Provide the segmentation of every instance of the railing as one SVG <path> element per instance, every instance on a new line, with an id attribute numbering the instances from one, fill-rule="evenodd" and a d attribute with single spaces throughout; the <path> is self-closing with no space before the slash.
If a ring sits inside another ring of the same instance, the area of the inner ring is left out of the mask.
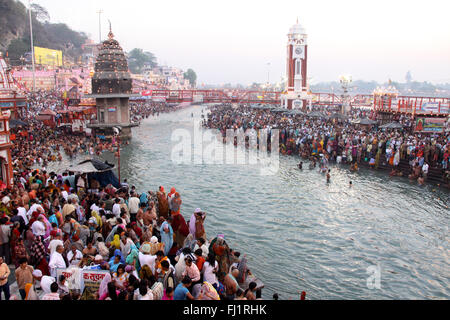
<path id="1" fill-rule="evenodd" d="M 392 112 L 416 114 L 425 115 L 450 115 L 450 98 L 422 97 L 417 97 L 401 96 L 396 98 L 386 97 L 376 97 L 374 101 L 374 109 L 377 111 Z"/>

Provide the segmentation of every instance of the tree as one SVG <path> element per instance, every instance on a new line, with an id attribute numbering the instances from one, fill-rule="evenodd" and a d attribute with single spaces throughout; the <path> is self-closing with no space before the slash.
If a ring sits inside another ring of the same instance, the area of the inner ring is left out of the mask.
<path id="1" fill-rule="evenodd" d="M 31 51 L 30 44 L 30 29 L 28 17 L 28 10 L 20 1 L 12 0 L 0 0 L 0 35 L 0 50 L 8 51 L 13 65 L 21 64 L 20 57 Z M 53 24 L 48 21 L 50 17 L 46 9 L 38 4 L 31 4 L 34 41 L 34 46 L 49 48 L 58 50 L 62 50 L 65 57 L 78 58 L 82 52 L 82 46 L 85 42 L 87 38 L 86 34 L 72 30 L 66 24 L 60 23 Z"/>
<path id="2" fill-rule="evenodd" d="M 50 20 L 50 16 L 47 10 L 43 7 L 38 4 L 34 3 L 32 4 L 31 5 L 31 9 L 35 16 L 38 21 L 42 23 L 48 22 Z"/>
<path id="3" fill-rule="evenodd" d="M 132 73 L 139 74 L 143 72 L 145 67 L 150 65 L 151 69 L 157 65 L 156 60 L 156 58 L 154 54 L 148 51 L 144 52 L 143 49 L 136 48 L 132 50 L 131 50 L 128 55 L 129 64 L 129 68 Z"/>
<path id="4" fill-rule="evenodd" d="M 188 79 L 190 83 L 193 87 L 195 87 L 197 78 L 197 76 L 194 70 L 193 69 L 189 69 L 183 74 L 184 79 Z"/>

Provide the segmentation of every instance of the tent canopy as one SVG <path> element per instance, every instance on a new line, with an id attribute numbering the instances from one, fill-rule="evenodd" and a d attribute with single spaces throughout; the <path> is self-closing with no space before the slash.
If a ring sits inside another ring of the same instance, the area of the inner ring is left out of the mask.
<path id="1" fill-rule="evenodd" d="M 81 162 L 77 165 L 69 167 L 68 170 L 73 172 L 82 173 L 93 173 L 109 171 L 113 169 L 114 165 L 107 162 L 104 163 L 98 160 L 93 159 L 89 159 L 82 162 Z"/>
<path id="2" fill-rule="evenodd" d="M 120 184 L 118 179 L 112 170 L 114 167 L 114 165 L 107 162 L 103 162 L 95 159 L 89 159 L 81 162 L 77 165 L 69 167 L 68 170 L 79 174 L 87 174 L 89 182 L 92 178 L 98 181 L 103 188 L 111 183 L 114 187 L 119 188 Z"/>
<path id="3" fill-rule="evenodd" d="M 288 114 L 293 115 L 304 115 L 305 113 L 299 110 L 290 110 L 288 113 Z"/>
<path id="4" fill-rule="evenodd" d="M 42 111 L 38 114 L 40 115 L 44 115 L 55 116 L 57 115 L 57 113 L 49 109 L 46 109 Z"/>
<path id="5" fill-rule="evenodd" d="M 340 113 L 335 113 L 331 115 L 330 118 L 333 119 L 346 120 L 348 117 L 347 116 Z"/>
<path id="6" fill-rule="evenodd" d="M 367 118 L 359 118 L 353 121 L 351 122 L 355 124 L 366 125 L 373 125 L 377 124 L 377 121 L 371 120 Z"/>
<path id="7" fill-rule="evenodd" d="M 272 112 L 283 113 L 291 111 L 289 109 L 281 108 L 276 108 L 274 109 L 269 110 Z"/>
<path id="8" fill-rule="evenodd" d="M 403 125 L 397 122 L 393 122 L 380 126 L 380 128 L 387 129 L 402 129 L 403 127 Z"/>
<path id="9" fill-rule="evenodd" d="M 25 122 L 21 120 L 15 119 L 11 119 L 10 122 L 10 127 L 13 128 L 17 127 L 18 126 L 25 126 L 29 125 Z"/>
<path id="10" fill-rule="evenodd" d="M 307 114 L 308 117 L 312 117 L 315 118 L 313 117 L 320 118 L 327 118 L 328 116 L 322 113 L 317 111 L 313 111 L 313 112 Z"/>

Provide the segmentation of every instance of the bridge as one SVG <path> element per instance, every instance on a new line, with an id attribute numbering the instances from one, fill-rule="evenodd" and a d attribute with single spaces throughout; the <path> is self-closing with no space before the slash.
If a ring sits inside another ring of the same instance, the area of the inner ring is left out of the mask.
<path id="1" fill-rule="evenodd" d="M 284 92 L 278 91 L 239 90 L 222 89 L 200 90 L 179 90 L 157 89 L 155 90 L 145 90 L 141 92 L 141 97 L 134 98 L 134 100 L 144 100 L 151 99 L 155 101 L 164 101 L 170 103 L 196 102 L 213 103 L 227 103 L 250 104 L 272 104 L 277 105 L 281 104 L 281 96 Z M 343 101 L 341 96 L 333 93 L 310 93 L 313 105 L 342 105 Z M 374 95 L 357 95 L 352 98 L 351 103 L 353 105 L 373 107 Z"/>
<path id="2" fill-rule="evenodd" d="M 168 103 L 177 103 L 190 102 L 244 104 L 265 104 L 280 105 L 283 92 L 277 91 L 242 90 L 230 89 L 192 90 L 182 90 L 157 89 L 141 91 L 141 96 L 132 100 L 142 101 L 150 99 L 154 101 L 164 101 Z M 450 114 L 450 98 L 410 96 L 398 96 L 358 94 L 350 98 L 350 106 L 357 107 L 371 107 L 380 112 L 441 115 L 445 116 Z M 342 96 L 334 93 L 314 93 L 310 92 L 309 95 L 311 99 L 312 105 L 325 106 L 340 106 L 344 103 Z"/>

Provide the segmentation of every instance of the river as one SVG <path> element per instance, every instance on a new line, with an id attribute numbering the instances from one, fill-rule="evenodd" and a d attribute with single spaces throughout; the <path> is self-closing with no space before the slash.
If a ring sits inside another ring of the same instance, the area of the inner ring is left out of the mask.
<path id="1" fill-rule="evenodd" d="M 219 233 L 224 233 L 230 247 L 246 254 L 251 271 L 264 282 L 263 298 L 270 299 L 276 291 L 282 300 L 298 299 L 300 291 L 306 291 L 308 299 L 450 299 L 450 277 L 448 236 L 450 195 L 448 191 L 431 186 L 420 187 L 404 178 L 390 178 L 387 173 L 362 169 L 354 174 L 343 167 L 331 166 L 331 183 L 327 184 L 325 177 L 316 170 L 309 170 L 307 161 L 302 172 L 297 167 L 298 157 L 280 155 L 278 171 L 272 175 L 261 175 L 258 167 L 247 165 L 178 164 L 171 161 L 172 149 L 176 143 L 170 140 L 176 129 L 193 129 L 192 112 L 195 119 L 200 120 L 202 107 L 197 106 L 147 119 L 138 127 L 133 129 L 133 139 L 121 152 L 121 175 L 141 191 L 156 190 L 161 184 L 168 190 L 175 186 L 183 201 L 182 213 L 187 221 L 197 206 L 207 212 L 205 227 L 209 240 Z M 111 162 L 116 160 L 110 152 L 102 156 Z"/>

